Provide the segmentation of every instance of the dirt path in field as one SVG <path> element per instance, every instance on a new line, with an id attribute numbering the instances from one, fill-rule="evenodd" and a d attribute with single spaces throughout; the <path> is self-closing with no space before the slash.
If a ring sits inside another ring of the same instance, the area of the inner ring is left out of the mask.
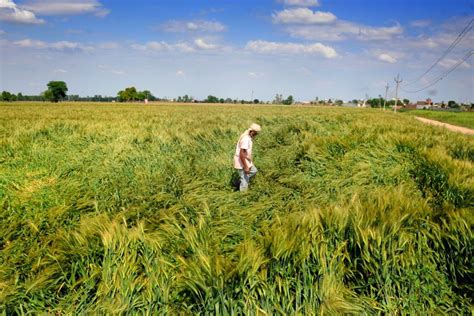
<path id="1" fill-rule="evenodd" d="M 467 128 L 449 124 L 440 122 L 438 121 L 424 118 L 415 116 L 416 119 L 424 123 L 432 125 L 444 127 L 452 131 L 458 132 L 469 135 L 474 135 L 474 129 Z"/>

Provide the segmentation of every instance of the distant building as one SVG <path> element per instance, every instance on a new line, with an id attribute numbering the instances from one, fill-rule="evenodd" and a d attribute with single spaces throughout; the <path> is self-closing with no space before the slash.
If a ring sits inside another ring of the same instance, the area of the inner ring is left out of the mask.
<path id="1" fill-rule="evenodd" d="M 431 99 L 429 98 L 424 101 L 417 101 L 416 105 L 416 109 L 430 109 L 432 107 L 433 103 Z"/>

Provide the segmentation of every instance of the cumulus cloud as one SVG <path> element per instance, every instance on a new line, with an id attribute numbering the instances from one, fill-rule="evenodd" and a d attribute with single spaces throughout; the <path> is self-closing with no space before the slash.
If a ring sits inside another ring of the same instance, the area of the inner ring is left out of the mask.
<path id="1" fill-rule="evenodd" d="M 65 41 L 51 42 L 47 42 L 39 40 L 27 39 L 16 41 L 12 43 L 16 46 L 23 48 L 46 49 L 50 49 L 62 51 L 69 50 L 77 50 L 88 51 L 93 50 L 93 47 L 82 44 L 81 43 Z"/>
<path id="2" fill-rule="evenodd" d="M 226 30 L 226 26 L 216 21 L 194 20 L 196 21 L 171 21 L 164 23 L 160 29 L 161 29 L 167 32 L 180 32 L 184 33 L 189 32 L 222 32 Z"/>
<path id="3" fill-rule="evenodd" d="M 400 35 L 403 33 L 403 28 L 398 24 L 388 27 L 375 27 L 354 23 L 347 21 L 339 20 L 332 24 L 328 25 L 316 25 L 294 26 L 289 26 L 286 30 L 291 36 L 304 39 L 311 40 L 339 41 L 348 39 L 367 40 L 388 40 Z"/>
<path id="4" fill-rule="evenodd" d="M 313 11 L 307 8 L 297 8 L 293 9 L 287 9 L 277 12 L 273 15 L 273 19 L 275 23 L 286 24 L 321 24 L 330 23 L 336 20 L 336 16 L 329 12 Z"/>
<path id="5" fill-rule="evenodd" d="M 201 38 L 196 38 L 198 39 L 195 39 L 194 43 L 198 49 L 206 50 L 210 50 L 218 48 L 218 46 L 217 45 L 206 42 L 205 40 Z"/>
<path id="6" fill-rule="evenodd" d="M 377 56 L 377 58 L 381 61 L 389 63 L 396 63 L 397 61 L 397 59 L 386 53 L 382 53 Z"/>
<path id="7" fill-rule="evenodd" d="M 177 70 L 175 74 L 176 76 L 180 77 L 185 76 L 185 72 L 182 70 Z"/>
<path id="8" fill-rule="evenodd" d="M 305 7 L 318 6 L 320 5 L 318 0 L 279 0 L 279 2 L 285 5 L 290 6 L 296 6 Z"/>
<path id="9" fill-rule="evenodd" d="M 34 13 L 28 10 L 23 8 L 19 8 L 16 3 L 11 0 L 0 0 L 0 21 L 4 21 L 9 22 L 25 24 L 43 24 L 45 21 L 36 17 Z"/>
<path id="10" fill-rule="evenodd" d="M 293 54 L 315 54 L 320 55 L 327 58 L 334 58 L 338 56 L 336 52 L 332 47 L 324 45 L 320 43 L 309 44 L 283 43 L 266 41 L 260 40 L 250 41 L 246 44 L 246 49 L 254 52 L 261 53 L 270 53 Z"/>
<path id="11" fill-rule="evenodd" d="M 99 17 L 103 17 L 109 14 L 111 12 L 109 10 L 103 7 L 101 3 L 95 0 L 44 0 L 39 1 L 37 0 L 26 2 L 22 7 L 35 13 L 41 15 L 72 15 L 89 14 L 93 14 Z"/>

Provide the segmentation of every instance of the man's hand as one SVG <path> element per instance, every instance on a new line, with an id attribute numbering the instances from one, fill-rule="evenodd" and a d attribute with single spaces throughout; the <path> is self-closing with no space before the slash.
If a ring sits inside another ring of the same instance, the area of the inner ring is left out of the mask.
<path id="1" fill-rule="evenodd" d="M 247 175 L 248 174 L 250 173 L 250 169 L 246 166 L 244 167 L 244 171 Z"/>

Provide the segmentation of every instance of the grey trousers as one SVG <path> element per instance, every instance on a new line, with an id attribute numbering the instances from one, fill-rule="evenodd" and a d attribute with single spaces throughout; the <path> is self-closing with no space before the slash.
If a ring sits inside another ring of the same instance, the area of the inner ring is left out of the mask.
<path id="1" fill-rule="evenodd" d="M 249 183 L 251 178 L 255 176 L 258 171 L 256 167 L 254 166 L 253 165 L 250 169 L 249 175 L 248 173 L 247 175 L 243 169 L 238 169 L 239 174 L 240 178 L 240 191 L 245 191 L 248 189 Z"/>

